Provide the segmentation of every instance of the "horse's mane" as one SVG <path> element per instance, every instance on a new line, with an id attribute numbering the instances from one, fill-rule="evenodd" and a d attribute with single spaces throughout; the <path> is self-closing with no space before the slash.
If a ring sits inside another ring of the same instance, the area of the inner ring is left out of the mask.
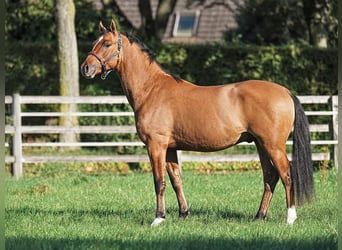
<path id="1" fill-rule="evenodd" d="M 142 42 L 136 37 L 130 33 L 128 32 L 124 32 L 123 34 L 127 37 L 131 44 L 134 43 L 136 43 L 141 49 L 141 51 L 147 54 L 149 58 L 150 62 L 150 63 L 154 62 L 158 64 L 165 72 L 173 77 L 177 82 L 181 81 L 183 80 L 179 77 L 172 74 L 163 68 L 156 60 L 156 56 L 154 52 L 150 49 L 148 48 L 146 44 Z"/>
<path id="2" fill-rule="evenodd" d="M 134 43 L 138 44 L 141 49 L 141 51 L 147 53 L 147 54 L 149 58 L 151 63 L 155 61 L 156 61 L 156 57 L 154 52 L 147 47 L 145 43 L 142 42 L 136 37 L 130 33 L 126 32 L 122 33 L 127 37 L 131 44 Z"/>

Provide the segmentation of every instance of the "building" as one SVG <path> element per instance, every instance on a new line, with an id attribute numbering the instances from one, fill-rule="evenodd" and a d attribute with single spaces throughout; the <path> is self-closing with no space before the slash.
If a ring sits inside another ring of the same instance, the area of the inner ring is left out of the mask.
<path id="1" fill-rule="evenodd" d="M 235 16 L 238 6 L 242 4 L 242 0 L 178 0 L 173 12 L 168 21 L 167 28 L 162 42 L 202 43 L 216 41 L 220 41 L 224 39 L 224 33 L 231 29 L 236 28 Z M 138 0 L 116 0 L 117 5 L 126 16 L 135 28 L 139 28 L 141 24 L 141 19 L 138 4 Z M 150 0 L 153 15 L 155 15 L 158 3 L 158 0 Z"/>

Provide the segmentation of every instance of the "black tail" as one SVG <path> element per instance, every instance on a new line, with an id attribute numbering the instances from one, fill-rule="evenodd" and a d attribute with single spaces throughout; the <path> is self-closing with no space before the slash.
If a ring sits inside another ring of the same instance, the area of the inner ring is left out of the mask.
<path id="1" fill-rule="evenodd" d="M 296 96 L 292 95 L 292 98 L 294 102 L 295 110 L 295 115 L 293 137 L 293 151 L 292 155 L 291 176 L 294 193 L 295 204 L 300 205 L 306 201 L 311 202 L 314 193 L 313 170 L 311 148 L 311 144 L 309 126 L 308 120 L 304 112 L 304 110 L 300 102 Z"/>

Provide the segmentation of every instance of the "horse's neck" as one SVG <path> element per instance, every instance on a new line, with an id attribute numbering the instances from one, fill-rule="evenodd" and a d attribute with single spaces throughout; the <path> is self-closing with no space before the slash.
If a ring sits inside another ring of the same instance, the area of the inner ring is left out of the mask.
<path id="1" fill-rule="evenodd" d="M 144 103 L 146 98 L 148 94 L 158 82 L 152 79 L 161 72 L 160 66 L 155 62 L 151 62 L 146 53 L 142 51 L 138 44 L 127 42 L 123 46 L 123 55 L 121 63 L 118 70 L 121 80 L 122 87 L 129 102 L 132 107 L 135 111 Z"/>

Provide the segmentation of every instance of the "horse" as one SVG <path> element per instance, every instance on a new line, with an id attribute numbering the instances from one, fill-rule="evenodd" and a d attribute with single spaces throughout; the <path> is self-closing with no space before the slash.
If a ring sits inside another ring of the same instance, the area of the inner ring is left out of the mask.
<path id="1" fill-rule="evenodd" d="M 165 198 L 165 176 L 167 172 L 176 195 L 179 209 L 179 218 L 186 218 L 190 213 L 183 190 L 180 167 L 178 163 L 177 150 L 182 150 L 208 152 L 221 150 L 245 142 L 255 142 L 262 168 L 264 187 L 263 195 L 255 219 L 262 219 L 266 217 L 277 182 L 280 178 L 286 193 L 287 223 L 292 225 L 297 218 L 296 206 L 312 200 L 314 191 L 309 125 L 302 106 L 297 97 L 286 88 L 276 83 L 258 80 L 253 80 L 214 86 L 199 86 L 174 76 L 164 70 L 151 54 L 145 45 L 130 34 L 119 32 L 113 19 L 108 30 L 100 21 L 99 27 L 101 34 L 93 44 L 92 49 L 81 65 L 81 74 L 89 80 L 100 74 L 103 80 L 114 69 L 121 79 L 121 86 L 134 112 L 136 129 L 140 139 L 146 146 L 152 169 L 156 199 L 156 214 L 151 226 L 158 226 L 166 219 Z M 289 161 L 286 151 L 286 141 L 292 132 L 293 138 L 292 162 Z"/>

